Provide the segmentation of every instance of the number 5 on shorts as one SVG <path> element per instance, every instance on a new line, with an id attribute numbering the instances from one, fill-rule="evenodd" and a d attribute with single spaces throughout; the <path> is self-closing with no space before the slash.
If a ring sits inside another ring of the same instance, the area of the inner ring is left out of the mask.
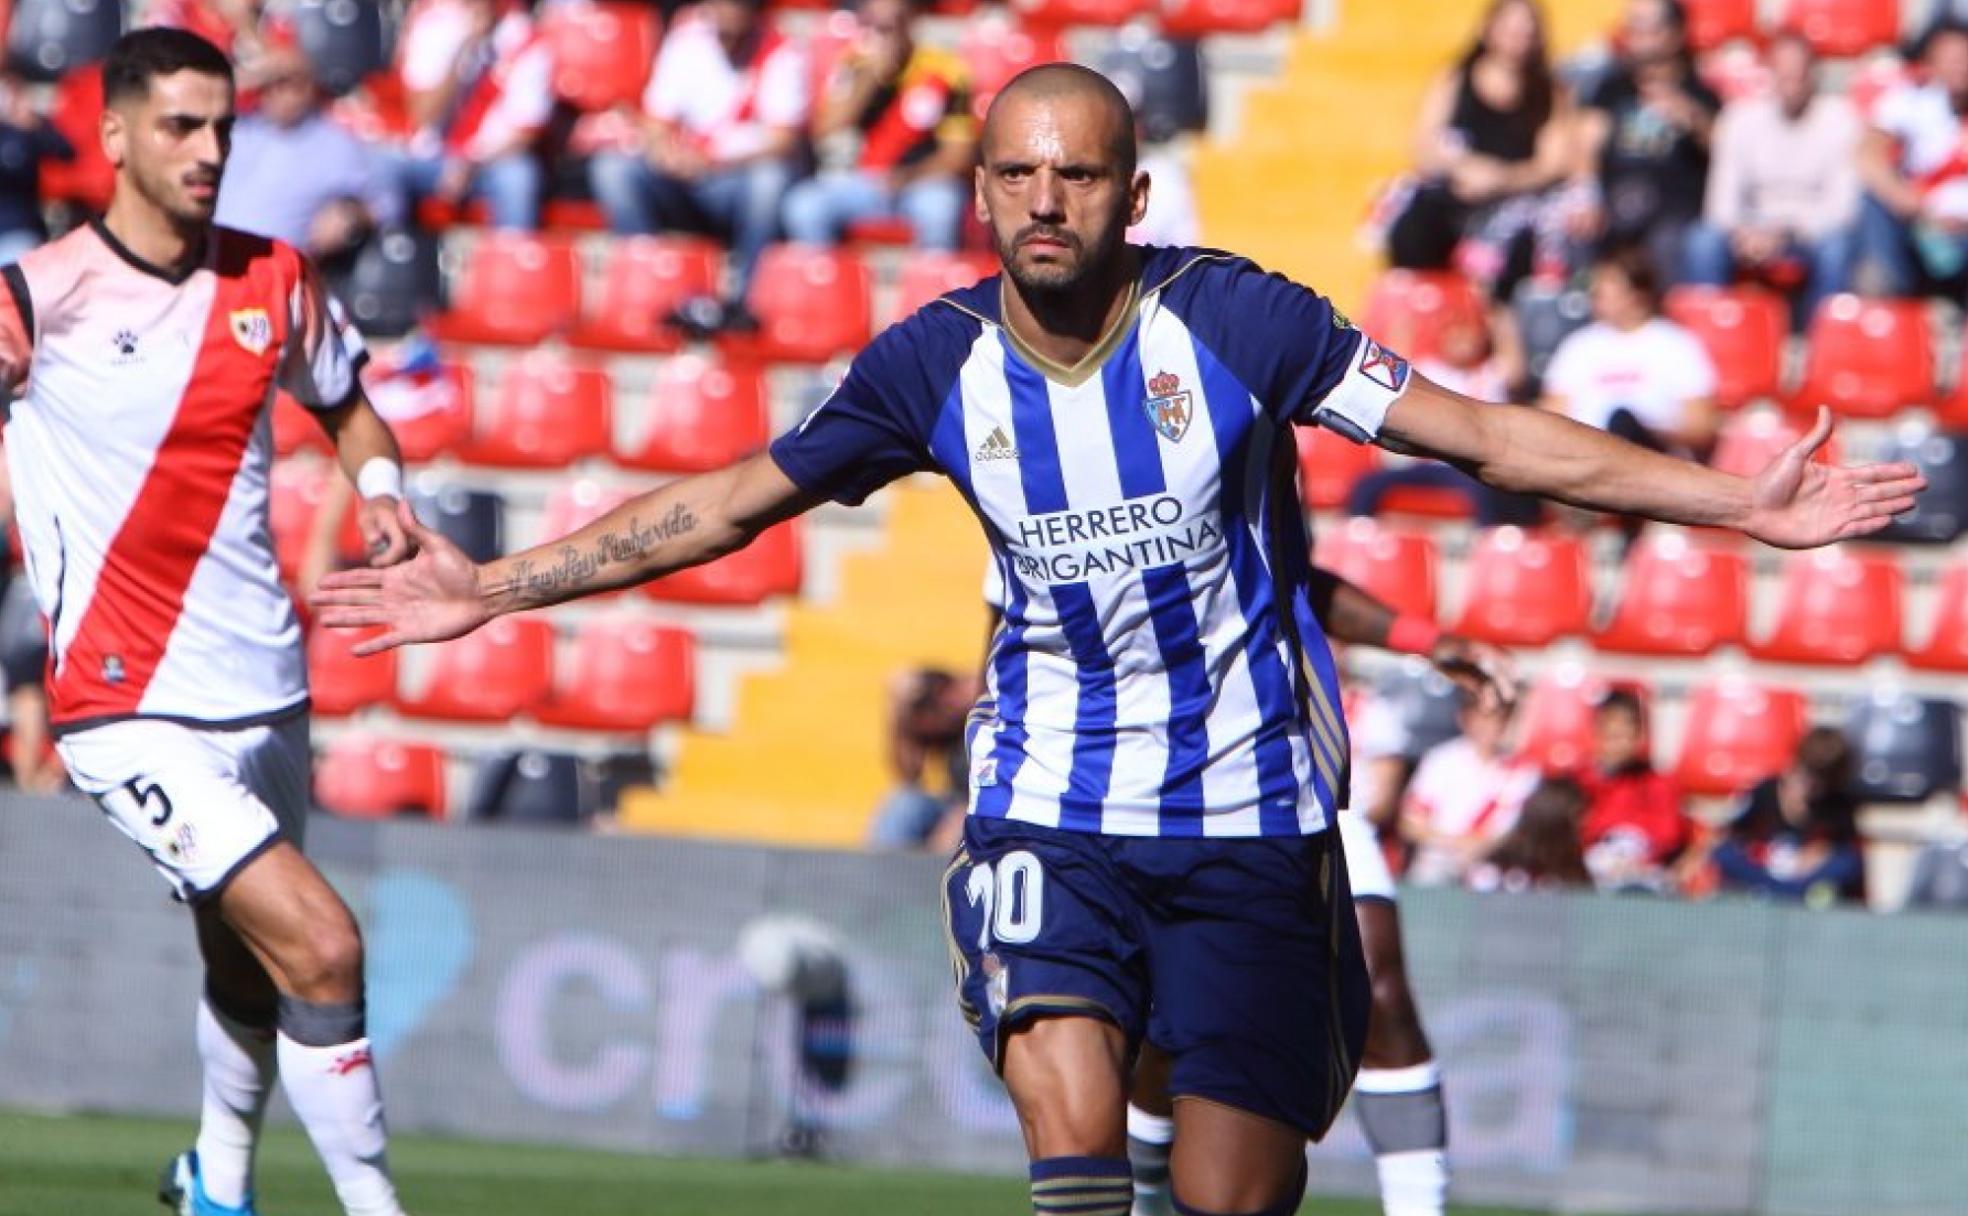
<path id="1" fill-rule="evenodd" d="M 995 938 L 998 943 L 1015 945 L 1033 942 L 1041 931 L 1044 902 L 1044 873 L 1037 856 L 1020 849 L 1007 854 L 994 866 L 987 862 L 977 862 L 972 866 L 966 882 L 966 893 L 972 907 L 981 907 L 978 949 L 987 951 Z"/>

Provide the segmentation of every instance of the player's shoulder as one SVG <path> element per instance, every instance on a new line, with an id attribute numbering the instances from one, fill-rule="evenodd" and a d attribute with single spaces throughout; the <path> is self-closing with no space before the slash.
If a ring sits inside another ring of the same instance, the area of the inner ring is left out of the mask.
<path id="1" fill-rule="evenodd" d="M 262 266 L 269 266 L 297 274 L 307 259 L 298 249 L 285 241 L 221 225 L 213 225 L 210 236 L 214 251 L 213 263 L 221 274 L 235 273 Z"/>
<path id="2" fill-rule="evenodd" d="M 1245 255 L 1205 246 L 1141 246 L 1142 270 L 1141 281 L 1144 296 L 1159 296 L 1166 306 L 1180 307 L 1196 304 L 1253 304 L 1273 296 L 1316 297 L 1317 292 L 1283 275 L 1267 269 Z M 1233 320 L 1244 325 L 1257 318 L 1241 317 Z"/>

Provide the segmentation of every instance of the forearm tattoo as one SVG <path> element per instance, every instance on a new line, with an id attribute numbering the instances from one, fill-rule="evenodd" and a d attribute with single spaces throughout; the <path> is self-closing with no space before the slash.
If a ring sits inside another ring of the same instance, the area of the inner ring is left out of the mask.
<path id="1" fill-rule="evenodd" d="M 664 516 L 650 524 L 632 516 L 623 528 L 606 530 L 585 546 L 561 544 L 551 561 L 544 564 L 525 558 L 515 559 L 512 576 L 494 593 L 509 596 L 521 606 L 539 606 L 573 598 L 595 587 L 605 574 L 618 572 L 621 566 L 638 564 L 659 546 L 695 531 L 698 521 L 686 505 L 677 502 Z"/>

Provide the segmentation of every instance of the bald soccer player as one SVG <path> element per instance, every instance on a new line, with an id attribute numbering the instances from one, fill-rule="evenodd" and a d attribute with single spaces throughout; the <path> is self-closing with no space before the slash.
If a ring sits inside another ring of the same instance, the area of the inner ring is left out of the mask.
<path id="1" fill-rule="evenodd" d="M 1006 581 L 1006 609 L 972 731 L 970 814 L 944 888 L 960 1003 L 1021 1117 L 1036 1212 L 1123 1216 L 1131 1203 L 1125 1120 L 1130 1061 L 1145 1036 L 1169 1050 L 1176 1125 L 1171 1171 L 1178 1212 L 1216 1215 L 1291 1212 L 1305 1186 L 1303 1147 L 1331 1125 L 1360 1062 L 1369 996 L 1344 865 L 1330 825 L 1346 789 L 1348 748 L 1332 658 L 1302 590 L 1310 565 L 1292 491 L 1293 426 L 1323 425 L 1350 439 L 1449 458 L 1490 484 L 1611 511 L 1741 530 L 1772 544 L 1799 548 L 1867 534 L 1910 505 L 1922 483 L 1911 465 L 1831 468 L 1808 459 L 1829 436 L 1829 421 L 1750 480 L 1643 450 L 1545 411 L 1483 405 L 1427 382 L 1310 291 L 1225 252 L 1129 246 L 1123 232 L 1143 215 L 1151 184 L 1137 171 L 1133 115 L 1110 81 L 1077 65 L 1049 65 L 1023 73 L 994 100 L 983 130 L 975 206 L 992 231 L 1004 273 L 942 297 L 886 331 L 858 356 L 835 393 L 766 453 L 647 493 L 563 539 L 480 566 L 406 517 L 423 552 L 402 566 L 331 575 L 317 599 L 325 624 L 381 630 L 362 650 L 454 637 L 499 616 L 641 582 L 739 549 L 764 529 L 829 499 L 852 505 L 902 475 L 931 469 L 948 476 L 975 509 Z"/>

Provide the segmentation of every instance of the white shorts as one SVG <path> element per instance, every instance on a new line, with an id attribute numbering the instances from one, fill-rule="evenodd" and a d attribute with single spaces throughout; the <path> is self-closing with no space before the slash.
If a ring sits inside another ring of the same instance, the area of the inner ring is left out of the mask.
<path id="1" fill-rule="evenodd" d="M 181 900 L 195 903 L 212 897 L 250 861 L 282 837 L 300 846 L 310 797 L 309 719 L 303 712 L 274 723 L 237 729 L 200 728 L 154 719 L 128 719 L 61 736 L 56 745 L 74 783 L 95 800 L 117 827 L 145 850 Z"/>
<path id="2" fill-rule="evenodd" d="M 1397 900 L 1395 884 L 1375 832 L 1364 814 L 1351 810 L 1343 810 L 1336 817 L 1354 899 L 1377 899 L 1392 903 Z"/>

